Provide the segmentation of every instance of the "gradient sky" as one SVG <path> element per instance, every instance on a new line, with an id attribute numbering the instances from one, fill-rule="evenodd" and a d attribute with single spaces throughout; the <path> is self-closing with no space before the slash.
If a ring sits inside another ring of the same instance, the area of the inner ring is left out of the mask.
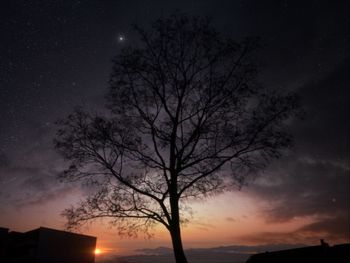
<path id="1" fill-rule="evenodd" d="M 66 167 L 59 155 L 54 151 L 52 140 L 55 133 L 55 121 L 66 116 L 78 104 L 91 109 L 102 108 L 111 66 L 111 59 L 123 46 L 138 42 L 137 38 L 130 28 L 131 22 L 146 26 L 154 19 L 179 11 L 194 15 L 210 15 L 217 30 L 238 40 L 248 36 L 260 36 L 265 46 L 258 58 L 261 64 L 260 81 L 265 85 L 278 89 L 297 91 L 301 96 L 306 113 L 305 120 L 292 124 L 291 131 L 295 137 L 295 148 L 282 159 L 274 163 L 258 178 L 240 191 L 224 194 L 208 200 L 191 204 L 194 219 L 183 230 L 185 247 L 206 247 L 235 244 L 299 243 L 312 244 L 323 238 L 333 243 L 350 242 L 350 164 L 349 123 L 350 101 L 350 5 L 348 1 L 313 1 L 179 0 L 175 1 L 155 0 L 103 1 L 45 0 L 27 1 L 1 1 L 0 8 L 1 41 L 0 46 L 0 225 L 18 231 L 25 231 L 42 226 L 63 229 L 64 219 L 60 215 L 61 211 L 78 201 L 89 190 L 79 185 L 69 185 L 58 182 L 55 176 Z M 134 249 L 170 245 L 168 234 L 160 228 L 155 229 L 155 239 L 145 240 L 141 237 L 134 240 L 120 239 L 113 228 L 104 222 L 98 222 L 80 231 L 98 236 L 98 244 L 105 252 L 122 254 L 133 253 Z M 126 36 L 123 42 L 117 41 L 120 35 Z"/>

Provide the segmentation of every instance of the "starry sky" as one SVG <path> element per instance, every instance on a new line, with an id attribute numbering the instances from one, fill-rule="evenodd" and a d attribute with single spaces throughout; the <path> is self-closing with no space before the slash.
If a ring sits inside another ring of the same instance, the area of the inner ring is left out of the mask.
<path id="1" fill-rule="evenodd" d="M 183 12 L 190 15 L 206 15 L 212 17 L 214 26 L 223 33 L 238 40 L 248 36 L 260 36 L 264 47 L 256 58 L 261 66 L 259 78 L 261 83 L 275 89 L 292 90 L 300 94 L 306 114 L 304 119 L 294 124 L 290 128 L 295 137 L 295 148 L 279 161 L 272 164 L 263 175 L 238 192 L 224 194 L 202 203 L 193 203 L 194 219 L 184 230 L 184 246 L 199 247 L 233 244 L 302 243 L 317 243 L 320 237 L 334 243 L 350 242 L 350 175 L 349 113 L 350 97 L 350 5 L 348 1 L 319 1 L 199 0 L 137 0 L 88 0 L 84 1 L 66 0 L 13 0 L 0 3 L 0 225 L 19 231 L 24 231 L 41 226 L 63 228 L 64 220 L 60 215 L 61 211 L 78 201 L 88 190 L 78 184 L 63 184 L 57 180 L 57 174 L 66 166 L 54 149 L 52 141 L 56 130 L 55 121 L 66 116 L 77 105 L 96 110 L 102 109 L 111 71 L 111 60 L 124 46 L 138 44 L 137 36 L 131 29 L 131 24 L 136 23 L 145 27 L 154 19 L 177 12 Z M 155 229 L 156 237 L 151 241 L 140 240 L 119 240 L 112 228 L 101 222 L 82 231 L 98 236 L 100 246 L 112 253 L 129 253 L 135 249 L 169 244 L 168 235 L 160 229 Z"/>

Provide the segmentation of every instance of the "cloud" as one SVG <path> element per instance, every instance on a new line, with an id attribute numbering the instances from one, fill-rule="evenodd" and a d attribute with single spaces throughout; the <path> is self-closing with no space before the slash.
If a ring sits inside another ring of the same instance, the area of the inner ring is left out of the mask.
<path id="1" fill-rule="evenodd" d="M 339 65 L 326 77 L 312 81 L 303 86 L 299 91 L 307 114 L 305 121 L 299 123 L 293 127 L 293 132 L 296 136 L 297 148 L 300 152 L 315 156 L 319 158 L 346 162 L 349 168 L 348 158 L 350 154 L 350 123 L 347 117 L 350 110 L 350 88 L 349 90 L 350 76 L 348 73 L 350 70 L 350 58 L 347 58 Z"/>
<path id="2" fill-rule="evenodd" d="M 170 254 L 174 251 L 171 248 L 167 247 L 156 247 L 158 248 L 148 249 L 150 248 L 137 249 L 134 251 L 140 254 L 155 255 L 159 255 Z"/>
<path id="3" fill-rule="evenodd" d="M 279 242 L 289 240 L 295 242 L 314 239 L 320 233 L 335 239 L 344 239 L 344 234 L 350 236 L 349 227 L 344 227 L 344 222 L 350 222 L 350 166 L 349 162 L 350 154 L 349 136 L 350 132 L 350 123 L 347 119 L 350 102 L 350 90 L 347 85 L 350 81 L 350 59 L 347 59 L 325 78 L 309 83 L 299 90 L 307 113 L 306 120 L 296 123 L 290 128 L 295 135 L 296 146 L 294 152 L 282 159 L 278 160 L 269 167 L 262 176 L 253 182 L 244 190 L 256 200 L 263 200 L 265 205 L 261 212 L 267 222 L 273 223 L 278 222 L 286 222 L 296 218 L 312 218 L 316 222 L 290 233 L 263 233 L 250 239 L 259 242 Z"/>
<path id="4" fill-rule="evenodd" d="M 64 199 L 67 195 L 71 194 L 75 189 L 72 187 L 59 187 L 55 188 L 49 190 L 51 191 L 41 191 L 36 193 L 28 194 L 27 195 L 28 198 L 22 198 L 14 199 L 12 203 L 13 206 L 19 209 L 23 208 L 24 207 L 35 206 L 39 206 L 44 205 L 50 202 L 54 202 L 55 201 Z"/>
<path id="5" fill-rule="evenodd" d="M 348 218 L 344 216 L 345 217 L 329 218 L 312 223 L 304 226 L 297 231 L 307 233 L 307 232 L 312 233 L 320 233 L 324 235 L 326 239 L 332 239 L 339 238 L 342 240 L 347 240 L 348 243 L 350 239 L 350 227 L 349 220 Z"/>
<path id="6" fill-rule="evenodd" d="M 212 229 L 215 229 L 215 226 L 213 224 L 202 222 L 198 220 L 191 220 L 191 225 L 196 228 L 203 231 L 208 231 Z"/>
<path id="7" fill-rule="evenodd" d="M 350 240 L 350 228 L 348 218 L 344 217 L 336 217 L 332 218 L 326 218 L 322 219 L 310 224 L 301 227 L 296 230 L 288 232 L 264 232 L 256 233 L 252 235 L 248 235 L 241 237 L 242 241 L 255 243 L 259 244 L 280 243 L 285 243 L 294 244 L 303 242 L 306 243 L 311 243 L 315 244 L 321 239 L 328 240 L 334 243 L 348 243 Z"/>
<path id="8" fill-rule="evenodd" d="M 33 166 L 21 166 L 12 164 L 5 167 L 0 168 L 0 173 L 3 179 L 0 183 L 2 186 L 0 192 L 3 197 L 1 205 L 6 206 L 10 206 L 18 208 L 22 208 L 24 206 L 40 205 L 63 197 L 71 191 L 72 187 L 68 187 L 65 185 L 59 183 L 56 177 L 57 172 L 55 169 L 46 167 L 40 167 L 33 164 Z"/>
<path id="9" fill-rule="evenodd" d="M 61 169 L 62 162 L 57 160 L 57 156 L 49 146 L 38 144 L 23 149 L 21 158 L 12 158 L 10 161 L 10 158 L 4 155 L 0 157 L 0 191 L 1 199 L 0 208 L 10 207 L 13 208 L 21 208 L 25 206 L 36 206 L 41 205 L 63 198 L 71 192 L 73 186 L 68 186 L 63 184 L 58 181 L 57 176 Z"/>
<path id="10" fill-rule="evenodd" d="M 9 165 L 9 161 L 7 156 L 3 153 L 0 152 L 0 168 L 5 167 Z"/>
<path id="11" fill-rule="evenodd" d="M 349 214 L 349 202 L 350 194 L 348 190 L 349 184 L 348 170 L 333 164 L 320 162 L 316 160 L 312 161 L 300 159 L 302 160 L 286 160 L 274 166 L 273 170 L 268 173 L 264 178 L 256 181 L 249 190 L 256 198 L 262 198 L 268 202 L 269 206 L 264 210 L 267 220 L 271 222 L 282 222 L 290 220 L 296 217 L 311 216 L 315 215 L 319 216 L 330 215 L 335 215 L 343 213 Z M 277 181 L 280 183 L 268 183 Z"/>

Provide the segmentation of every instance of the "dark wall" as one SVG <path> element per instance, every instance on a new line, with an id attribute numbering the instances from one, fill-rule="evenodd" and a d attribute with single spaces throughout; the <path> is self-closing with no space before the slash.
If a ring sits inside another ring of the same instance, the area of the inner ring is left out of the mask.
<path id="1" fill-rule="evenodd" d="M 95 259 L 95 255 L 94 252 L 96 244 L 96 238 L 87 236 L 79 235 L 61 231 L 56 231 L 54 230 L 41 228 L 40 231 L 39 244 L 37 252 L 37 262 L 40 263 L 63 263 L 61 262 L 70 263 L 94 263 Z"/>
<path id="2" fill-rule="evenodd" d="M 25 233 L 13 232 L 8 232 L 8 229 L 0 228 L 0 263 L 95 263 L 95 254 L 96 238 L 94 237 L 45 228 L 39 228 Z"/>

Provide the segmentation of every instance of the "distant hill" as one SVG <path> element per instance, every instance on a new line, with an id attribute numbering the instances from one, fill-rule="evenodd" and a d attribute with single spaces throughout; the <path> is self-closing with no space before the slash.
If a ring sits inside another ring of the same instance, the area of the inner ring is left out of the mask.
<path id="1" fill-rule="evenodd" d="M 197 254 L 193 253 L 187 253 L 188 260 L 192 263 L 214 263 L 212 262 L 219 263 L 244 263 L 249 258 L 250 254 L 237 254 L 217 253 L 213 253 L 210 252 L 206 253 L 201 253 Z M 119 257 L 115 257 L 114 259 L 103 261 L 103 263 L 156 263 L 154 262 L 161 263 L 175 263 L 174 259 L 173 254 L 167 254 L 165 255 L 140 255 Z"/>
<path id="2" fill-rule="evenodd" d="M 186 254 L 190 263 L 245 263 L 249 257 L 253 254 L 268 251 L 274 251 L 306 246 L 302 244 L 293 245 L 283 244 L 275 244 L 271 245 L 251 246 L 243 246 L 237 245 L 216 247 L 212 248 L 206 248 L 190 249 L 186 250 Z M 162 263 L 175 263 L 171 248 L 165 247 L 159 247 L 154 249 L 140 249 L 135 251 L 141 255 L 123 256 L 117 256 L 111 259 L 102 261 L 101 263 L 155 263 L 153 262 Z"/>

